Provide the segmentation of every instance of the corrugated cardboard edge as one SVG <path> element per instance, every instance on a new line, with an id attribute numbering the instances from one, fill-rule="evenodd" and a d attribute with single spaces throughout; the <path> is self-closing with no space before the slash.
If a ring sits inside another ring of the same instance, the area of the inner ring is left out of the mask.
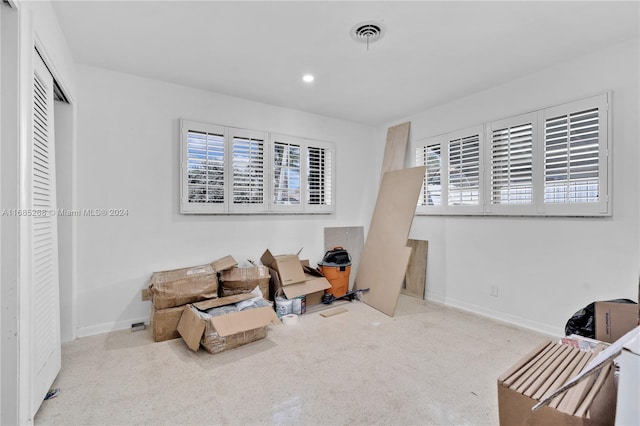
<path id="1" fill-rule="evenodd" d="M 198 351 L 200 344 L 201 337 L 205 328 L 204 320 L 195 312 L 195 308 L 191 305 L 188 305 L 184 310 L 177 328 L 178 332 L 189 348 L 193 351 Z"/>
<path id="2" fill-rule="evenodd" d="M 229 255 L 222 258 L 213 261 L 210 264 L 216 272 L 219 272 L 239 266 L 237 262 L 232 256 Z"/>
<path id="3" fill-rule="evenodd" d="M 307 276 L 307 281 L 297 284 L 290 285 L 282 287 L 282 289 L 288 299 L 292 299 L 301 296 L 331 288 L 331 284 L 323 277 L 317 277 Z"/>
<path id="4" fill-rule="evenodd" d="M 211 318 L 211 322 L 220 336 L 227 336 L 265 326 L 271 324 L 279 324 L 280 320 L 274 311 L 272 307 L 262 307 L 253 309 L 237 312 L 227 314 Z"/>

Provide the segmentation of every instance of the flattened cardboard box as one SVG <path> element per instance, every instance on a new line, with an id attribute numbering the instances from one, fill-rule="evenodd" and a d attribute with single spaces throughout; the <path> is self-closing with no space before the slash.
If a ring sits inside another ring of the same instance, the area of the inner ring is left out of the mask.
<path id="1" fill-rule="evenodd" d="M 267 248 L 260 259 L 262 264 L 276 270 L 278 273 L 282 286 L 286 286 L 303 282 L 306 280 L 302 266 L 297 255 L 280 255 L 274 256 Z"/>
<path id="2" fill-rule="evenodd" d="M 157 309 L 162 309 L 179 306 L 206 299 L 216 298 L 218 295 L 218 282 L 217 273 L 210 264 L 197 266 L 173 270 L 154 272 L 151 277 L 149 286 L 149 290 L 152 294 L 153 298 L 153 306 Z"/>
<path id="3" fill-rule="evenodd" d="M 595 302 L 595 339 L 610 343 L 614 342 L 628 332 L 634 329 L 638 323 L 638 305 L 634 303 L 630 303 L 604 302 Z"/>
<path id="4" fill-rule="evenodd" d="M 207 350 L 212 353 L 217 353 L 266 337 L 267 325 L 281 323 L 272 307 L 268 306 L 236 312 L 205 319 L 198 314 L 195 307 L 190 305 L 184 311 L 178 325 L 178 331 L 189 348 L 194 351 L 198 350 L 201 344 Z M 228 301 L 219 305 L 220 306 L 230 303 Z M 234 299 L 232 303 L 238 301 Z"/>

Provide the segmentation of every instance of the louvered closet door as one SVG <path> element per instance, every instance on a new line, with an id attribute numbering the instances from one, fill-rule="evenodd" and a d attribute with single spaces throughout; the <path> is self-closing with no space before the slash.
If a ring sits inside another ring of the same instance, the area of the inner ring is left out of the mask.
<path id="1" fill-rule="evenodd" d="M 31 296 L 28 302 L 30 315 L 31 378 L 32 414 L 35 414 L 61 367 L 58 261 L 57 218 L 55 214 L 56 199 L 53 100 L 53 78 L 36 52 L 34 61 L 32 142 L 30 164 L 31 189 L 30 200 L 30 210 L 33 214 L 29 217 L 30 245 L 29 267 Z"/>

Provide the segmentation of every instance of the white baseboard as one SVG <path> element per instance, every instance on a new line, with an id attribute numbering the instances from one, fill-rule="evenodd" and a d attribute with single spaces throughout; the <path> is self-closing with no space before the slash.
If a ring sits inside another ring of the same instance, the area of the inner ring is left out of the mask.
<path id="1" fill-rule="evenodd" d="M 549 325 L 517 316 L 497 311 L 481 306 L 438 295 L 431 294 L 427 294 L 424 299 L 437 303 L 452 307 L 495 320 L 524 328 L 548 335 L 554 338 L 565 336 L 564 328 L 560 328 Z"/>
<path id="2" fill-rule="evenodd" d="M 136 318 L 125 320 L 108 323 L 99 324 L 86 327 L 79 327 L 77 330 L 77 338 L 87 337 L 90 336 L 105 333 L 119 330 L 130 329 L 133 323 L 142 322 L 148 325 L 149 321 L 149 316 L 140 318 Z"/>

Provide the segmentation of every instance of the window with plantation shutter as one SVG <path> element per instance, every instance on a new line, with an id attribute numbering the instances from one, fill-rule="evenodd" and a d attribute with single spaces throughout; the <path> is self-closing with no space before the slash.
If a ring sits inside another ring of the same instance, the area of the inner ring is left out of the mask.
<path id="1" fill-rule="evenodd" d="M 599 117 L 597 107 L 586 110 L 545 119 L 545 171 L 544 176 L 545 188 L 544 197 L 545 203 L 588 202 L 597 202 L 599 198 Z"/>
<path id="2" fill-rule="evenodd" d="M 183 158 L 182 162 L 183 182 L 182 189 L 183 195 L 181 204 L 183 212 L 195 212 L 224 211 L 225 195 L 225 131 L 224 127 L 192 122 L 183 122 Z"/>
<path id="3" fill-rule="evenodd" d="M 231 144 L 231 173 L 232 177 L 231 192 L 232 211 L 246 210 L 245 211 L 262 209 L 262 205 L 266 205 L 265 178 L 265 135 L 259 132 L 255 132 L 238 129 L 229 129 Z"/>
<path id="4" fill-rule="evenodd" d="M 272 210 L 278 212 L 301 212 L 312 213 L 331 212 L 334 208 L 333 194 L 334 182 L 334 151 L 333 144 L 319 141 L 284 135 L 272 134 L 273 157 L 273 201 Z"/>
<path id="5" fill-rule="evenodd" d="M 533 204 L 533 164 L 534 130 L 536 123 L 535 113 L 528 115 L 491 123 L 490 169 L 491 205 Z"/>
<path id="6" fill-rule="evenodd" d="M 480 138 L 481 132 L 472 135 L 449 140 L 448 145 L 448 206 L 475 206 L 479 205 L 480 197 Z"/>
<path id="7" fill-rule="evenodd" d="M 335 146 L 331 143 L 289 136 L 275 135 L 265 132 L 227 127 L 181 119 L 181 213 L 190 214 L 328 213 L 335 210 L 334 194 Z"/>
<path id="8" fill-rule="evenodd" d="M 442 166 L 442 153 L 441 140 L 433 138 L 426 140 L 419 144 L 415 151 L 415 166 L 426 166 L 425 175 L 418 202 L 418 211 L 426 211 L 439 212 L 442 201 L 441 170 Z"/>
<path id="9" fill-rule="evenodd" d="M 332 154 L 331 150 L 324 148 L 311 146 L 307 148 L 307 204 L 314 206 L 332 206 L 332 162 L 331 160 Z"/>
<path id="10" fill-rule="evenodd" d="M 418 204 L 417 211 L 421 213 L 452 214 L 466 214 L 481 211 L 482 207 L 482 185 L 483 169 L 482 152 L 484 136 L 482 126 L 471 128 L 419 141 L 415 151 L 415 165 L 426 166 L 425 176 Z"/>
<path id="11" fill-rule="evenodd" d="M 274 188 L 273 201 L 275 205 L 301 205 L 301 188 L 300 184 L 301 178 L 301 149 L 299 145 L 291 144 L 280 142 L 274 142 L 274 177 L 273 184 Z"/>
<path id="12" fill-rule="evenodd" d="M 416 141 L 415 164 L 427 166 L 424 183 L 417 208 L 417 214 L 451 214 L 541 216 L 606 216 L 611 214 L 610 193 L 610 163 L 609 106 L 610 92 L 487 123 L 477 127 Z"/>

